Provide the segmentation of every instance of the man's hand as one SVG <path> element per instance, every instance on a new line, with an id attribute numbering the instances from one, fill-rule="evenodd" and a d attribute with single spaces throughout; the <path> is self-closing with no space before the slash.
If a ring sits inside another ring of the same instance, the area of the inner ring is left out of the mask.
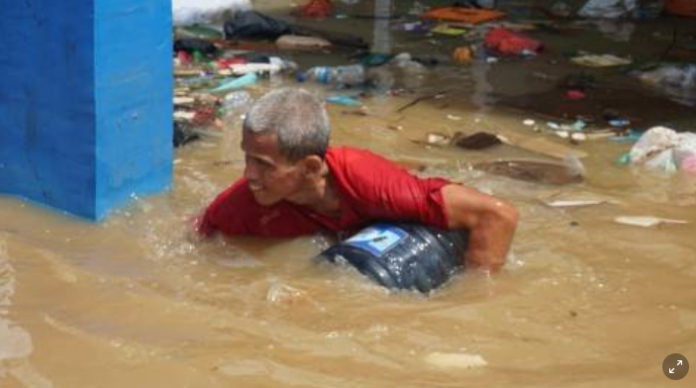
<path id="1" fill-rule="evenodd" d="M 519 217 L 519 212 L 515 206 L 501 199 L 484 194 L 474 189 L 457 184 L 450 184 L 442 188 L 442 194 L 445 208 L 448 218 L 448 228 L 453 229 L 467 229 L 469 233 L 469 243 L 466 255 L 466 261 L 468 265 L 485 270 L 496 271 L 503 266 L 510 248 Z"/>

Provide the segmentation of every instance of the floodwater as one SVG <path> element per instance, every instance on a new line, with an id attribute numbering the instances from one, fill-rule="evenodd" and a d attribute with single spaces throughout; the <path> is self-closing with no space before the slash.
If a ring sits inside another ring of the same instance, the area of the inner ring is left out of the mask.
<path id="1" fill-rule="evenodd" d="M 177 150 L 174 186 L 170 193 L 138 200 L 97 226 L 7 198 L 0 198 L 0 332 L 0 387 L 397 387 L 633 387 L 692 386 L 694 371 L 677 384 L 662 374 L 662 362 L 669 354 L 680 353 L 696 363 L 696 177 L 679 174 L 656 174 L 615 165 L 615 161 L 631 145 L 603 139 L 572 145 L 546 131 L 536 132 L 521 121 L 533 117 L 541 129 L 549 117 L 503 105 L 504 98 L 552 90 L 550 80 L 574 69 L 560 60 L 561 47 L 597 43 L 609 48 L 611 39 L 595 31 L 590 38 L 577 38 L 568 44 L 554 35 L 533 35 L 556 43 L 544 57 L 462 67 L 444 64 L 421 75 L 398 79 L 409 92 L 396 96 L 364 97 L 366 108 L 358 115 L 353 107 L 329 106 L 334 144 L 366 147 L 428 175 L 442 175 L 514 201 L 523 215 L 508 264 L 500 274 L 465 273 L 429 297 L 383 291 L 349 269 L 316 266 L 309 259 L 328 244 L 319 235 L 287 241 L 223 240 L 196 242 L 187 235 L 188 220 L 230 182 L 240 176 L 243 167 L 237 114 L 230 116 L 223 132 Z M 584 152 L 585 183 L 554 186 L 519 181 L 478 172 L 470 165 L 507 158 L 550 160 L 541 151 L 560 157 L 567 151 Z M 468 151 L 451 147 L 429 147 L 416 143 L 430 131 L 446 134 L 492 131 L 514 138 L 519 146 L 506 145 L 483 151 Z M 424 47 L 444 56 L 453 38 L 431 38 L 440 46 L 394 32 L 386 44 L 396 51 Z M 691 223 L 642 228 L 614 223 L 614 217 L 641 215 L 683 220 Z M 654 53 L 662 50 L 658 43 L 670 38 L 674 20 L 641 23 L 635 32 L 655 38 Z M 559 210 L 544 203 L 559 199 L 607 201 L 600 205 Z M 254 96 L 293 80 L 278 79 L 260 83 L 251 91 Z M 656 92 L 631 114 L 638 118 L 664 97 Z M 425 100 L 397 113 L 398 109 L 418 97 L 448 91 L 443 97 Z M 664 117 L 664 121 L 694 128 L 694 117 Z M 373 20 L 359 20 L 366 34 L 372 34 Z M 620 84 L 636 84 L 601 69 Z M 529 79 L 524 74 L 549 76 Z"/>

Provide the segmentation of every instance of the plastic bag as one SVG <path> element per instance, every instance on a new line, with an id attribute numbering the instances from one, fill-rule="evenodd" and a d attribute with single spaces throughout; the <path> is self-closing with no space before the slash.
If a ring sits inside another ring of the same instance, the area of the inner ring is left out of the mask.
<path id="1" fill-rule="evenodd" d="M 175 25 L 190 25 L 192 24 L 206 22 L 223 12 L 228 11 L 249 10 L 252 8 L 249 0 L 172 0 L 173 21 Z"/>
<path id="2" fill-rule="evenodd" d="M 492 50 L 505 55 L 522 55 L 528 53 L 537 53 L 541 51 L 543 46 L 540 42 L 529 37 L 511 31 L 505 28 L 495 28 L 487 33 L 485 38 L 484 47 L 489 50 Z"/>
<path id="3" fill-rule="evenodd" d="M 284 21 L 275 19 L 255 11 L 242 11 L 235 14 L 232 20 L 225 23 L 224 28 L 226 39 L 231 40 L 243 38 L 268 39 L 276 39 L 282 35 L 291 33 L 291 28 L 289 24 Z"/>
<path id="4" fill-rule="evenodd" d="M 178 53 L 182 51 L 191 54 L 197 51 L 202 54 L 209 55 L 214 55 L 218 53 L 218 48 L 212 43 L 206 40 L 200 39 L 190 38 L 185 39 L 179 39 L 175 40 L 174 45 L 174 51 Z"/>
<path id="5" fill-rule="evenodd" d="M 671 172 L 679 169 L 683 171 L 691 171 L 693 162 L 696 158 L 696 134 L 692 133 L 679 133 L 667 127 L 658 126 L 652 128 L 645 132 L 632 148 L 629 154 L 630 160 L 632 165 L 642 166 L 652 170 Z"/>
<path id="6" fill-rule="evenodd" d="M 639 4 L 637 0 L 589 0 L 580 10 L 577 14 L 581 17 L 592 18 L 613 19 L 625 17 L 631 17 Z"/>
<path id="7" fill-rule="evenodd" d="M 325 18 L 330 16 L 333 11 L 333 3 L 329 0 L 310 0 L 305 4 L 297 11 L 293 13 L 298 16 L 306 18 Z"/>
<path id="8" fill-rule="evenodd" d="M 683 89 L 696 89 L 696 65 L 678 66 L 662 66 L 654 70 L 639 74 L 638 77 L 644 82 L 654 86 L 671 87 L 675 87 Z"/>

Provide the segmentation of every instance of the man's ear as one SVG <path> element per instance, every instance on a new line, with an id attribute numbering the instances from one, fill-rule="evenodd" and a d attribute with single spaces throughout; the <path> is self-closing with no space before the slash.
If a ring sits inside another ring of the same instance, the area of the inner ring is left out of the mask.
<path id="1" fill-rule="evenodd" d="M 323 162 L 322 158 L 317 155 L 312 155 L 307 157 L 303 161 L 304 169 L 306 175 L 316 175 L 322 173 Z"/>

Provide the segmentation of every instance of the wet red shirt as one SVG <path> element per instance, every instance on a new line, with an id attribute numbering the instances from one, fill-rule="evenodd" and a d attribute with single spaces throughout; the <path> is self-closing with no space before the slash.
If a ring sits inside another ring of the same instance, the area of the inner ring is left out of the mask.
<path id="1" fill-rule="evenodd" d="M 210 235 L 217 231 L 229 236 L 246 235 L 273 237 L 290 237 L 312 234 L 321 231 L 356 231 L 375 221 L 407 221 L 421 223 L 446 229 L 447 221 L 441 192 L 441 188 L 451 182 L 438 178 L 423 179 L 412 175 L 396 164 L 369 151 L 345 147 L 335 147 L 328 150 L 326 156 L 328 167 L 335 180 L 340 198 L 340 216 L 334 217 L 318 213 L 309 208 L 283 201 L 268 207 L 259 205 L 254 199 L 246 179 L 242 178 L 221 193 L 208 207 L 198 225 L 199 233 Z"/>

